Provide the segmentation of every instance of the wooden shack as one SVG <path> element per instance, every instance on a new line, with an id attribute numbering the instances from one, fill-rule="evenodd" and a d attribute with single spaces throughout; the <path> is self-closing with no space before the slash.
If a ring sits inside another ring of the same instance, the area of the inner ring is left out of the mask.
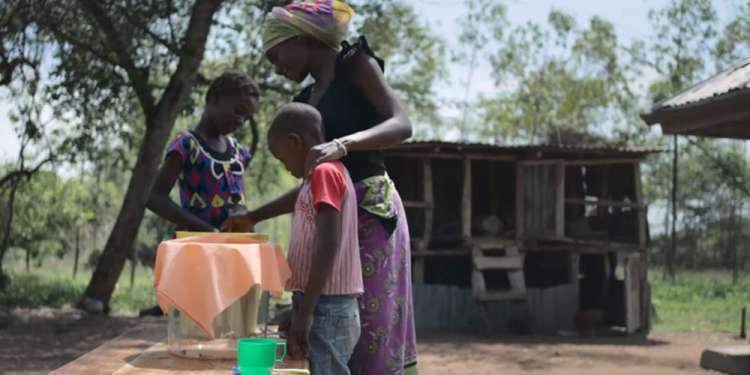
<path id="1" fill-rule="evenodd" d="M 648 331 L 650 324 L 650 294 L 647 279 L 647 245 L 649 240 L 645 204 L 642 193 L 640 163 L 653 150 L 636 148 L 597 146 L 508 146 L 439 142 L 411 142 L 386 152 L 386 165 L 404 201 L 411 231 L 415 313 L 418 330 L 442 329 L 479 331 L 496 334 L 554 334 L 592 332 L 604 329 L 631 333 Z"/>

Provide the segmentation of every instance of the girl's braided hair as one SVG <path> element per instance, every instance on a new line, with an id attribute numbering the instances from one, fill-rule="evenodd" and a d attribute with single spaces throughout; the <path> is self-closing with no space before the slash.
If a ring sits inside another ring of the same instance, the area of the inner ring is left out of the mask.
<path id="1" fill-rule="evenodd" d="M 210 103 L 216 101 L 222 96 L 239 95 L 243 94 L 248 95 L 255 96 L 259 95 L 259 89 L 257 84 L 245 74 L 237 72 L 225 72 L 212 81 L 205 96 L 206 103 Z"/>

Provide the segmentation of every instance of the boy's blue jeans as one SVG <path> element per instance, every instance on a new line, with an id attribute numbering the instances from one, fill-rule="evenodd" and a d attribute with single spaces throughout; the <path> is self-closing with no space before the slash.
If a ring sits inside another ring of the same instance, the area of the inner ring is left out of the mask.
<path id="1" fill-rule="evenodd" d="M 339 296 L 321 295 L 315 308 L 313 322 L 309 339 L 309 358 L 311 375 L 351 375 L 347 364 L 360 336 L 360 319 L 357 296 L 353 295 Z M 293 292 L 293 308 L 296 309 L 303 297 L 302 292 Z"/>

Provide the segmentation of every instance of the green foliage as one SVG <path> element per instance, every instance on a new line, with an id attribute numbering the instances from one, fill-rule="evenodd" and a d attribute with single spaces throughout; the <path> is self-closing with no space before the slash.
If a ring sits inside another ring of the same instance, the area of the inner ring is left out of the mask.
<path id="1" fill-rule="evenodd" d="M 25 274 L 10 274 L 10 286 L 5 290 L 0 292 L 0 305 L 7 308 L 20 307 L 30 308 L 43 306 L 59 308 L 71 303 L 80 296 L 84 289 L 85 285 L 80 283 L 73 283 L 69 280 L 56 280 L 44 279 L 37 275 Z"/>
<path id="2" fill-rule="evenodd" d="M 744 202 L 750 197 L 747 183 L 750 179 L 750 170 L 745 149 L 740 141 L 688 139 L 679 142 L 679 162 L 677 206 L 679 211 L 677 240 L 678 248 L 674 258 L 676 264 L 691 267 L 730 267 L 734 265 L 741 268 L 747 261 L 741 246 L 747 235 L 742 227 Z M 650 38 L 630 49 L 631 56 L 644 68 L 656 72 L 658 78 L 649 84 L 645 95 L 653 103 L 669 98 L 736 62 L 732 61 L 741 50 L 746 52 L 750 41 L 745 37 L 747 4 L 740 6 L 740 12 L 724 27 L 720 22 L 712 0 L 674 0 L 662 9 L 653 9 L 649 16 L 656 37 Z M 647 200 L 653 202 L 670 200 L 672 181 L 672 153 L 666 153 L 652 157 L 644 173 Z M 671 244 L 663 238 L 654 248 L 657 261 L 664 261 Z M 671 218 L 665 217 L 665 229 L 671 225 Z"/>
<path id="3" fill-rule="evenodd" d="M 649 37 L 625 46 L 612 23 L 597 17 L 580 21 L 564 10 L 553 9 L 545 22 L 518 24 L 508 19 L 507 8 L 516 4 L 487 0 L 467 0 L 468 15 L 463 20 L 458 49 L 449 57 L 439 34 L 405 0 L 352 1 L 357 14 L 352 35 L 366 34 L 376 54 L 386 59 L 386 77 L 403 100 L 414 123 L 437 125 L 430 133 L 440 135 L 449 127 L 436 113 L 441 101 L 432 88 L 446 72 L 446 59 L 473 67 L 480 60 L 490 61 L 497 93 L 457 103 L 464 116 L 459 127 L 465 139 L 491 140 L 497 143 L 559 141 L 567 134 L 597 133 L 588 139 L 666 146 L 666 138 L 656 136 L 636 115 L 651 104 L 671 96 L 750 54 L 750 3 L 740 2 L 728 23 L 720 23 L 712 0 L 674 0 L 650 13 Z M 46 264 L 54 253 L 69 260 L 77 232 L 82 260 L 95 259 L 116 217 L 147 126 L 146 118 L 154 103 L 148 103 L 164 91 L 178 58 L 193 1 L 104 2 L 118 32 L 129 37 L 117 49 L 134 58 L 131 70 L 122 67 L 101 30 L 81 6 L 40 0 L 9 0 L 0 9 L 0 68 L 19 60 L 16 70 L 0 72 L 0 79 L 13 105 L 11 119 L 23 144 L 28 145 L 28 163 L 52 155 L 58 169 L 72 171 L 62 176 L 46 171 L 19 184 L 9 257 L 17 260 L 27 250 L 34 265 Z M 735 141 L 680 140 L 679 208 L 677 265 L 690 268 L 744 266 L 748 257 L 741 247 L 750 237 L 745 228 L 750 171 L 744 146 Z M 257 128 L 245 127 L 235 134 L 244 145 L 260 142 L 246 177 L 248 206 L 257 206 L 298 184 L 267 151 L 264 133 L 276 108 L 301 88 L 276 75 L 260 50 L 260 27 L 269 8 L 289 1 L 229 1 L 215 21 L 198 84 L 182 106 L 172 134 L 195 126 L 200 115 L 207 82 L 225 69 L 241 70 L 256 79 L 262 88 L 261 110 L 254 118 Z M 697 329 L 721 328 L 733 321 L 720 310 L 724 299 L 734 301 L 728 310 L 736 309 L 744 282 L 730 288 L 723 279 L 687 271 L 680 284 L 664 284 L 654 276 L 662 324 L 670 324 L 693 303 L 705 303 L 721 322 L 702 317 L 690 318 Z M 11 305 L 59 305 L 83 288 L 80 283 L 20 274 L 15 270 L 11 292 L 1 297 Z M 654 205 L 668 201 L 671 189 L 671 154 L 653 155 L 643 170 L 646 199 Z M 146 216 L 129 259 L 147 267 L 153 263 L 155 247 L 172 231 L 169 225 L 151 215 Z M 149 279 L 138 273 L 134 288 L 119 288 L 114 298 L 115 309 L 133 310 L 153 302 Z M 289 216 L 261 224 L 257 230 L 271 234 L 274 242 L 288 243 Z M 670 242 L 664 237 L 654 239 L 653 261 L 661 265 Z M 133 85 L 133 78 L 145 78 L 143 87 Z M 52 109 L 52 115 L 41 116 L 44 108 Z M 427 135 L 425 128 L 417 128 L 417 134 Z M 5 204 L 8 192 L 0 189 Z M 0 209 L 2 223 L 8 213 Z"/>
<path id="4" fill-rule="evenodd" d="M 365 35 L 377 55 L 386 61 L 386 77 L 407 108 L 412 121 L 432 124 L 440 121 L 437 112 L 437 96 L 432 88 L 435 81 L 447 72 L 444 65 L 445 53 L 443 42 L 434 35 L 424 21 L 419 18 L 411 5 L 402 1 L 384 0 L 386 1 L 362 1 L 354 3 L 355 10 L 360 14 L 359 21 L 354 24 L 354 35 Z"/>
<path id="5" fill-rule="evenodd" d="M 630 86 L 633 74 L 611 22 L 595 17 L 583 27 L 577 25 L 574 17 L 560 10 L 551 10 L 546 25 L 532 23 L 510 26 L 502 6 L 496 4 L 489 13 L 481 1 L 469 1 L 470 9 L 478 13 L 471 13 L 472 22 L 466 24 L 461 40 L 473 49 L 480 48 L 490 41 L 489 54 L 495 83 L 500 89 L 497 94 L 479 98 L 478 107 L 482 114 L 480 123 L 488 124 L 477 129 L 477 136 L 500 143 L 516 140 L 527 142 L 551 141 L 555 143 L 562 142 L 561 133 L 604 131 L 603 125 L 613 128 L 628 128 L 637 114 L 636 99 Z M 483 29 L 489 29 L 491 38 L 476 33 Z"/>
<path id="6" fill-rule="evenodd" d="M 13 308 L 17 307 L 28 308 L 44 307 L 59 308 L 69 307 L 75 304 L 85 287 L 89 275 L 85 274 L 75 279 L 69 278 L 71 266 L 69 261 L 51 263 L 49 267 L 37 269 L 30 273 L 22 273 L 17 270 L 11 271 L 9 287 L 5 290 L 0 292 L 0 307 L 5 308 Z M 135 283 L 131 289 L 127 280 L 130 275 L 123 275 L 113 297 L 112 306 L 116 314 L 126 314 L 133 315 L 142 309 L 154 306 L 156 302 L 151 271 L 139 266 L 136 273 Z"/>
<path id="7" fill-rule="evenodd" d="M 744 280 L 736 285 L 732 283 L 731 275 L 725 271 L 693 271 L 683 270 L 679 272 L 675 282 L 664 281 L 661 269 L 651 269 L 650 274 L 650 280 L 652 288 L 652 300 L 657 315 L 653 324 L 655 331 L 679 332 L 683 331 L 696 332 L 726 332 L 739 333 L 740 312 L 743 307 L 747 307 L 750 296 L 750 281 Z"/>
<path id="8" fill-rule="evenodd" d="M 745 3 L 739 5 L 735 12 L 736 16 L 735 20 L 730 21 L 721 34 L 713 52 L 717 59 L 716 70 L 720 69 L 728 64 L 734 63 L 750 56 L 750 3 Z"/>
<path id="9" fill-rule="evenodd" d="M 94 217 L 94 213 L 84 207 L 79 206 L 77 200 L 84 194 L 83 187 L 75 183 L 61 179 L 54 173 L 45 171 L 34 175 L 28 182 L 21 185 L 16 195 L 16 201 L 14 209 L 14 219 L 11 227 L 10 246 L 15 249 L 29 252 L 32 259 L 40 259 L 48 255 L 56 253 L 62 255 L 69 249 L 69 242 L 71 230 Z M 4 223 L 7 219 L 7 212 L 1 212 L 0 218 Z"/>
<path id="10" fill-rule="evenodd" d="M 711 51 L 715 48 L 719 25 L 716 11 L 711 0 L 674 0 L 664 8 L 651 10 L 649 16 L 655 35 L 660 37 L 651 38 L 644 44 L 643 55 L 637 56 L 641 63 L 654 70 L 660 75 L 659 79 L 651 85 L 649 95 L 655 103 L 677 93 L 696 83 L 713 71 Z"/>

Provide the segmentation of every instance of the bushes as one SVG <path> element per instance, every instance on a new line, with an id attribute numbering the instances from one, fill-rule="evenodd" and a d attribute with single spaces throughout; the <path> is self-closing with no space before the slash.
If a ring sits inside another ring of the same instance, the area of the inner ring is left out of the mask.
<path id="1" fill-rule="evenodd" d="M 83 293 L 85 286 L 81 284 L 77 284 L 70 280 L 58 279 L 60 280 L 52 280 L 43 278 L 35 274 L 14 274 L 10 273 L 9 278 L 10 282 L 6 290 L 0 293 L 0 306 L 8 308 L 21 307 L 28 308 L 45 306 L 48 307 L 59 308 L 75 302 Z"/>
<path id="2" fill-rule="evenodd" d="M 28 274 L 10 272 L 10 282 L 6 290 L 0 293 L 0 308 L 28 308 L 43 307 L 60 308 L 74 305 L 82 295 L 85 289 L 88 277 L 80 277 L 74 280 L 69 277 L 42 271 Z M 138 310 L 154 306 L 155 302 L 155 294 L 150 273 L 139 266 L 134 286 L 130 288 L 128 278 L 122 277 L 111 303 L 114 314 L 125 314 L 132 315 L 137 314 Z"/>

